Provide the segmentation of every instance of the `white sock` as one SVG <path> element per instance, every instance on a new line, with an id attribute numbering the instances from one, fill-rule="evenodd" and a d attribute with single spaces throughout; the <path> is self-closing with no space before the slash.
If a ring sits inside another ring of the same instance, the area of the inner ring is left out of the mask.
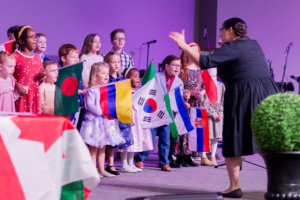
<path id="1" fill-rule="evenodd" d="M 124 167 L 128 166 L 127 156 L 127 152 L 120 152 L 120 155 L 122 163 L 122 167 Z"/>
<path id="2" fill-rule="evenodd" d="M 216 154 L 218 143 L 218 139 L 216 138 L 212 139 L 211 140 L 211 156 L 214 157 L 216 156 Z"/>
<path id="3" fill-rule="evenodd" d="M 206 152 L 202 152 L 202 158 L 205 158 L 206 156 Z"/>
<path id="4" fill-rule="evenodd" d="M 134 152 L 128 152 L 127 156 L 129 157 L 127 158 L 129 166 L 132 167 L 134 166 L 134 162 L 133 164 L 134 160 Z"/>

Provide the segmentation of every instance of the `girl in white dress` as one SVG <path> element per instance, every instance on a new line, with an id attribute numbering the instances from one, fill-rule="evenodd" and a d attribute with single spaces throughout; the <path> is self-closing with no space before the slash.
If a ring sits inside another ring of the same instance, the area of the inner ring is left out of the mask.
<path id="1" fill-rule="evenodd" d="M 133 105 L 133 121 L 134 125 L 131 128 L 134 140 L 134 144 L 125 149 L 118 149 L 118 151 L 122 153 L 121 154 L 122 167 L 121 171 L 130 173 L 135 172 L 139 172 L 143 170 L 138 168 L 134 165 L 134 153 L 137 152 L 141 152 L 151 150 L 153 149 L 152 139 L 152 135 L 151 134 L 150 129 L 143 129 L 140 125 L 138 121 L 137 111 L 136 110 Z M 139 72 L 136 68 L 130 67 L 126 69 L 125 69 L 123 73 L 123 77 L 127 79 L 131 79 L 132 92 L 133 94 L 137 91 L 139 86 L 140 86 L 140 76 Z"/>

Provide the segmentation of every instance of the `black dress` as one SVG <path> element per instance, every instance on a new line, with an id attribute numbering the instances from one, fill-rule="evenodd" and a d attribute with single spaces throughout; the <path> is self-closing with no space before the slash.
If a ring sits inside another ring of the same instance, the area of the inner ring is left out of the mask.
<path id="1" fill-rule="evenodd" d="M 200 65 L 201 69 L 205 69 L 218 67 L 218 74 L 222 80 L 226 83 L 226 88 L 224 100 L 224 114 L 223 137 L 223 150 L 222 152 L 224 157 L 232 157 L 256 154 L 258 149 L 255 143 L 250 124 L 251 118 L 256 107 L 260 102 L 268 96 L 279 92 L 279 89 L 275 82 L 270 76 L 266 59 L 262 50 L 257 41 L 245 37 L 237 40 L 225 43 L 220 49 L 216 50 L 213 54 L 206 56 L 200 54 Z"/>

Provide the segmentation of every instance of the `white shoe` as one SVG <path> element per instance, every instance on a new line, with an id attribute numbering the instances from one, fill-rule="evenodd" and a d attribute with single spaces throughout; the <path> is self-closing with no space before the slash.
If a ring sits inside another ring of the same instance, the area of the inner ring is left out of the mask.
<path id="1" fill-rule="evenodd" d="M 193 161 L 201 161 L 201 157 L 192 157 Z"/>
<path id="2" fill-rule="evenodd" d="M 101 180 L 103 177 L 99 172 L 99 176 Z"/>
<path id="3" fill-rule="evenodd" d="M 107 172 L 104 173 L 99 173 L 100 175 L 107 178 L 112 178 L 116 176 Z"/>
<path id="4" fill-rule="evenodd" d="M 136 170 L 133 168 L 131 168 L 128 164 L 127 166 L 123 166 L 121 169 L 121 172 L 128 173 L 134 173 L 138 171 Z"/>
<path id="5" fill-rule="evenodd" d="M 130 166 L 130 167 L 138 172 L 141 172 L 143 170 L 139 168 L 138 168 L 134 165 L 132 166 Z"/>

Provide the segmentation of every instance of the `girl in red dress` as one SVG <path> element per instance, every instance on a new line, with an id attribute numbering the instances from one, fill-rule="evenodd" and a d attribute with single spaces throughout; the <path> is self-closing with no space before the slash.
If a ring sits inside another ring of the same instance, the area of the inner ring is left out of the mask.
<path id="1" fill-rule="evenodd" d="M 19 46 L 19 50 L 14 53 L 16 60 L 16 64 L 15 71 L 13 75 L 16 81 L 16 88 L 19 94 L 24 95 L 16 102 L 15 106 L 17 112 L 28 112 L 36 114 L 41 114 L 41 105 L 39 87 L 39 83 L 43 80 L 44 74 L 44 69 L 41 60 L 40 56 L 32 52 L 36 47 L 37 40 L 35 31 L 29 26 L 21 26 L 15 34 L 15 37 Z M 24 88 L 24 86 L 28 86 L 28 93 Z"/>

